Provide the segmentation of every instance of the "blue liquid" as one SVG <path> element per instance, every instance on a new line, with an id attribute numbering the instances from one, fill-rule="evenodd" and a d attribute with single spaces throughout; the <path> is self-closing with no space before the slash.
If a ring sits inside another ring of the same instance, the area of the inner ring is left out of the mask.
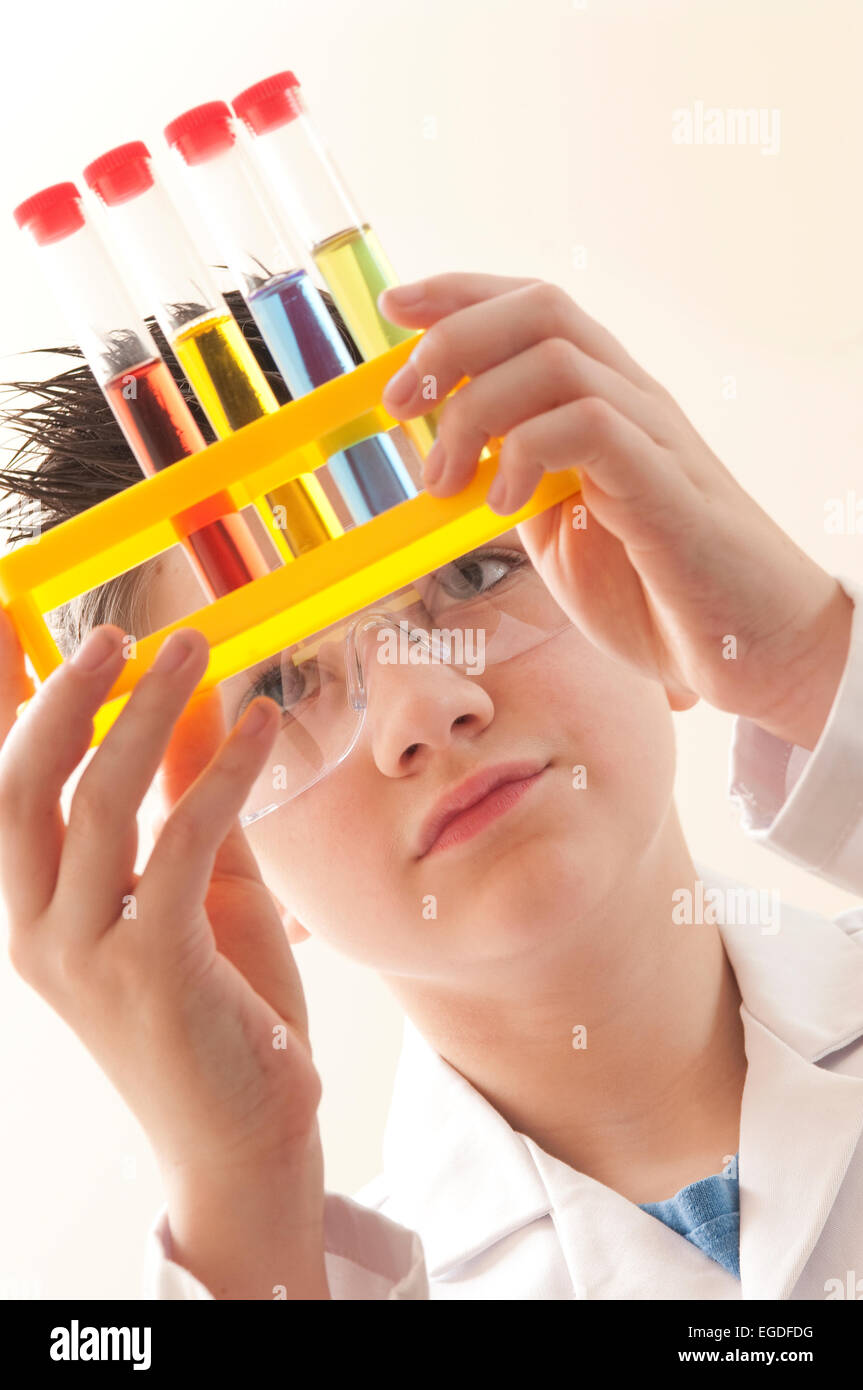
<path id="1" fill-rule="evenodd" d="M 262 336 L 294 399 L 306 394 L 319 385 L 353 369 L 355 365 L 320 294 L 303 269 L 275 276 L 248 298 L 248 305 Z M 330 457 L 328 467 L 356 524 L 362 523 L 418 493 L 394 443 L 381 433 Z"/>

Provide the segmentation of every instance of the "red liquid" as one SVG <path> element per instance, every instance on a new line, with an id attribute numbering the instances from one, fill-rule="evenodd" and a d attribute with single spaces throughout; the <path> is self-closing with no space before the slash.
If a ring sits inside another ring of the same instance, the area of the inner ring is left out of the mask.
<path id="1" fill-rule="evenodd" d="M 205 448 L 206 444 L 166 364 L 158 359 L 146 362 L 116 376 L 103 389 L 109 404 L 144 474 L 151 476 L 183 458 Z M 236 511 L 189 531 L 183 544 L 210 598 L 215 599 L 269 572 L 270 568 L 243 517 Z M 207 510 L 205 502 L 183 514 L 187 520 Z"/>

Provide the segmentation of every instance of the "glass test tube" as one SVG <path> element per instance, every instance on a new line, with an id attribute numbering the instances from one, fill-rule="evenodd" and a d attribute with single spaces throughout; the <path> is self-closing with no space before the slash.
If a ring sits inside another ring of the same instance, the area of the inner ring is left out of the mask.
<path id="1" fill-rule="evenodd" d="M 355 363 L 322 296 L 307 272 L 303 252 L 293 245 L 237 139 L 237 129 L 228 105 L 212 101 L 182 114 L 166 128 L 165 137 L 184 165 L 188 183 L 267 345 L 294 398 L 302 396 L 330 379 L 354 369 Z M 350 446 L 328 459 L 328 468 L 355 523 L 361 523 L 418 493 L 393 439 L 381 433 Z"/>
<path id="2" fill-rule="evenodd" d="M 389 322 L 377 308 L 377 294 L 399 282 L 374 232 L 360 213 L 323 142 L 311 122 L 298 80 L 292 72 L 284 71 L 255 84 L 238 95 L 233 102 L 234 110 L 253 136 L 252 147 L 261 168 L 288 215 L 292 226 L 312 257 L 366 360 L 375 357 L 414 333 Z M 403 426 L 424 457 L 434 440 L 437 412 L 405 422 Z"/>
<path id="3" fill-rule="evenodd" d="M 149 477 L 207 445 L 150 333 L 140 319 L 108 251 L 86 216 L 76 184 L 68 182 L 45 188 L 15 208 L 15 219 L 35 245 L 46 277 L 67 312 L 82 351 L 143 473 Z M 182 542 L 204 589 L 211 601 L 272 570 L 244 518 L 235 510 L 203 525 L 192 525 Z M 183 515 L 186 525 L 210 509 L 204 500 Z"/>
<path id="4" fill-rule="evenodd" d="M 280 407 L 256 358 L 216 286 L 168 194 L 154 174 L 148 148 L 138 140 L 109 151 L 84 169 L 84 179 L 107 209 L 111 225 L 147 293 L 148 300 L 164 334 L 219 438 Z M 268 527 L 284 537 L 294 557 L 342 533 L 342 527 L 318 479 L 309 472 L 283 485 L 268 496 L 269 505 L 259 508 Z"/>

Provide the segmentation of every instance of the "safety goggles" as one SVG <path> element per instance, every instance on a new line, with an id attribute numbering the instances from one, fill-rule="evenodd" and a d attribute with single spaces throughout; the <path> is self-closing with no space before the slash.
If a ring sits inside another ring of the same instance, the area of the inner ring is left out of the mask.
<path id="1" fill-rule="evenodd" d="M 486 666 L 517 660 L 571 626 L 570 619 L 554 601 L 514 531 L 467 552 L 372 605 L 221 682 L 218 687 L 228 729 L 237 722 L 253 699 L 261 695 L 274 699 L 281 709 L 281 724 L 268 759 L 241 811 L 241 823 L 247 827 L 313 787 L 348 757 L 360 737 L 379 667 L 448 664 L 467 676 L 481 679 Z"/>

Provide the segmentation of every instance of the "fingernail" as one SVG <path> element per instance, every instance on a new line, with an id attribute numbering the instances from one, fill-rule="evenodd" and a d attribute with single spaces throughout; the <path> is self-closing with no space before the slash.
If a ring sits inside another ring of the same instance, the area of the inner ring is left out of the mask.
<path id="1" fill-rule="evenodd" d="M 446 455 L 444 447 L 440 440 L 436 440 L 424 462 L 423 469 L 423 483 L 425 487 L 436 484 L 442 475 L 446 464 Z"/>
<path id="2" fill-rule="evenodd" d="M 507 490 L 506 480 L 502 474 L 497 473 L 486 496 L 486 504 L 501 514 L 506 514 L 507 509 L 505 505 Z"/>
<path id="3" fill-rule="evenodd" d="M 408 306 L 420 302 L 425 296 L 425 288 L 423 282 L 415 282 L 404 285 L 387 287 L 387 293 L 393 296 L 400 305 Z"/>
<path id="4" fill-rule="evenodd" d="M 163 674 L 175 672 L 184 664 L 192 651 L 192 642 L 189 636 L 183 631 L 177 631 L 169 636 L 161 647 L 151 670 Z"/>
<path id="5" fill-rule="evenodd" d="M 269 721 L 271 717 L 268 705 L 275 703 L 270 700 L 261 700 L 254 703 L 239 724 L 238 731 L 240 735 L 245 737 L 257 735 Z"/>
<path id="6" fill-rule="evenodd" d="M 405 364 L 390 380 L 384 390 L 384 400 L 388 400 L 392 405 L 399 407 L 407 403 L 417 389 L 418 383 L 417 375 L 413 367 Z"/>
<path id="7" fill-rule="evenodd" d="M 71 660 L 73 665 L 80 671 L 93 672 L 102 666 L 113 656 L 117 649 L 117 640 L 116 635 L 102 630 L 97 630 L 88 635 Z"/>

